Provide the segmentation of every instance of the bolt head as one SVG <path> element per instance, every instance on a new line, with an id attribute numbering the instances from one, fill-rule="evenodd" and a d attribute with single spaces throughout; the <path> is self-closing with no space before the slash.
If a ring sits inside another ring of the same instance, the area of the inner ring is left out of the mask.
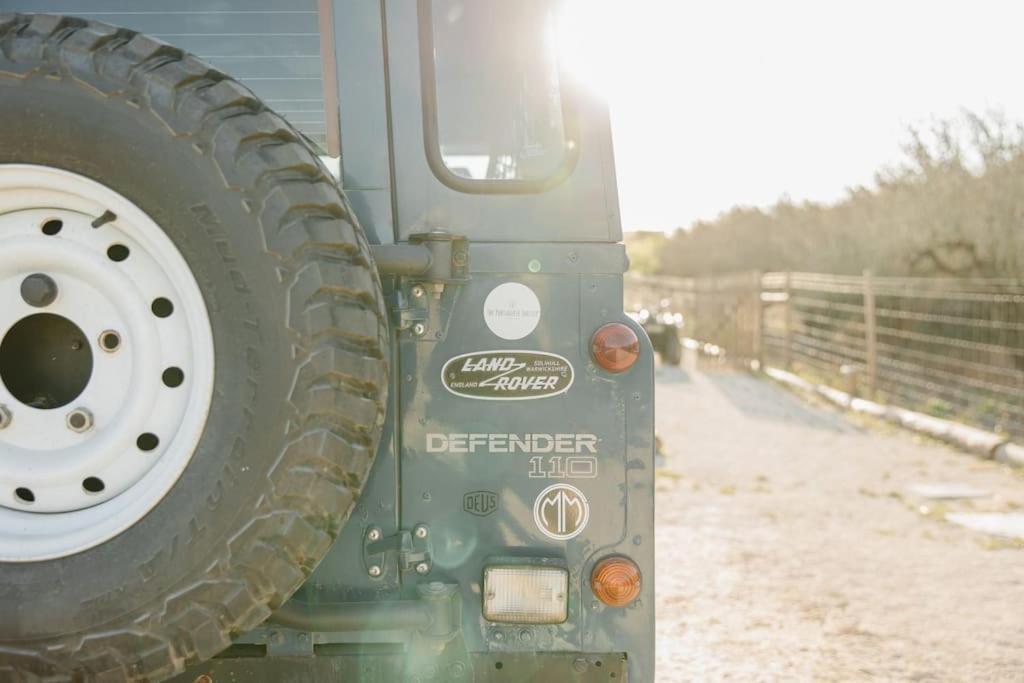
<path id="1" fill-rule="evenodd" d="M 381 576 L 382 572 L 381 566 L 376 565 L 372 565 L 374 566 L 369 567 L 368 572 L 371 577 L 377 577 Z"/>
<path id="2" fill-rule="evenodd" d="M 414 335 L 418 336 L 422 336 L 426 330 L 425 326 L 421 323 L 415 323 L 412 329 Z"/>
<path id="3" fill-rule="evenodd" d="M 422 298 L 425 294 L 424 288 L 420 285 L 416 285 L 411 288 L 411 293 L 413 297 L 418 298 Z"/>
<path id="4" fill-rule="evenodd" d="M 382 535 L 380 529 L 374 528 L 369 530 L 367 536 L 370 541 L 376 541 L 380 539 Z"/>
<path id="5" fill-rule="evenodd" d="M 86 409 L 82 408 L 78 408 L 69 413 L 66 419 L 67 425 L 70 430 L 77 433 L 83 433 L 91 429 L 94 423 L 93 415 Z"/>
<path id="6" fill-rule="evenodd" d="M 421 562 L 416 565 L 415 569 L 418 574 L 424 575 L 430 572 L 430 567 L 428 563 L 424 562 Z"/>
<path id="7" fill-rule="evenodd" d="M 0 405 L 0 429 L 4 429 L 8 427 L 12 422 L 13 418 L 12 414 L 9 409 L 6 405 Z"/>
<path id="8" fill-rule="evenodd" d="M 415 534 L 416 538 L 423 539 L 427 537 L 429 532 L 427 527 L 420 525 L 415 530 Z"/>

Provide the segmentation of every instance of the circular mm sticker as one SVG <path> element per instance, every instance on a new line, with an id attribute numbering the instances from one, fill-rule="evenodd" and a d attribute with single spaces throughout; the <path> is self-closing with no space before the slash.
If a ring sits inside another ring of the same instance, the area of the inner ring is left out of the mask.
<path id="1" fill-rule="evenodd" d="M 488 328 L 497 336 L 506 340 L 518 340 L 524 338 L 536 329 L 541 315 L 541 307 L 538 298 L 532 289 L 520 283 L 508 282 L 495 287 L 486 297 L 483 313 Z"/>
<path id="2" fill-rule="evenodd" d="M 546 488 L 538 495 L 533 508 L 533 517 L 538 528 L 544 535 L 556 540 L 569 540 L 579 535 L 586 528 L 590 515 L 590 508 L 586 496 L 576 487 L 566 484 L 556 484 Z"/>

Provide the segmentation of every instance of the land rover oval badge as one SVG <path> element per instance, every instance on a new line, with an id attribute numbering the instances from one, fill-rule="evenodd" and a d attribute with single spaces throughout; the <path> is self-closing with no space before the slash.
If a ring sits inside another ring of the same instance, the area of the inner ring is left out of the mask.
<path id="1" fill-rule="evenodd" d="M 453 394 L 468 398 L 484 400 L 523 400 L 544 398 L 564 393 L 571 387 L 574 377 L 573 367 L 567 359 L 556 354 L 536 351 L 512 350 L 498 350 L 467 353 L 452 358 L 445 363 L 442 372 L 443 385 Z"/>

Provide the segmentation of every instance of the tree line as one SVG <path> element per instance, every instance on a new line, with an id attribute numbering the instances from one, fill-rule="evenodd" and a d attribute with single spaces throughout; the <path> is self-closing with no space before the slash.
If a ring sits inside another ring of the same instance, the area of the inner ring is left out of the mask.
<path id="1" fill-rule="evenodd" d="M 643 272 L 691 277 L 748 270 L 777 271 L 788 270 L 856 274 L 868 268 L 881 275 L 947 277 L 1024 277 L 1024 126 L 1009 122 L 1003 115 L 966 112 L 959 117 L 908 131 L 901 162 L 876 173 L 873 186 L 850 188 L 842 200 L 833 204 L 782 200 L 767 208 L 735 207 L 711 221 L 700 221 L 669 236 L 660 233 L 642 232 L 627 234 L 627 244 L 634 269 Z"/>

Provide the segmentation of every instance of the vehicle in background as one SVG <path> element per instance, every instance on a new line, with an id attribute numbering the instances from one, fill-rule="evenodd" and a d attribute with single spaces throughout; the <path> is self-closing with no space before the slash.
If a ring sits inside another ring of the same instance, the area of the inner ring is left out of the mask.
<path id="1" fill-rule="evenodd" d="M 662 299 L 657 310 L 653 312 L 647 308 L 640 309 L 631 315 L 643 328 L 648 336 L 654 349 L 661 358 L 662 363 L 672 366 L 677 366 L 681 363 L 683 347 L 681 337 L 684 324 L 684 317 L 682 313 L 672 311 L 670 299 Z"/>

